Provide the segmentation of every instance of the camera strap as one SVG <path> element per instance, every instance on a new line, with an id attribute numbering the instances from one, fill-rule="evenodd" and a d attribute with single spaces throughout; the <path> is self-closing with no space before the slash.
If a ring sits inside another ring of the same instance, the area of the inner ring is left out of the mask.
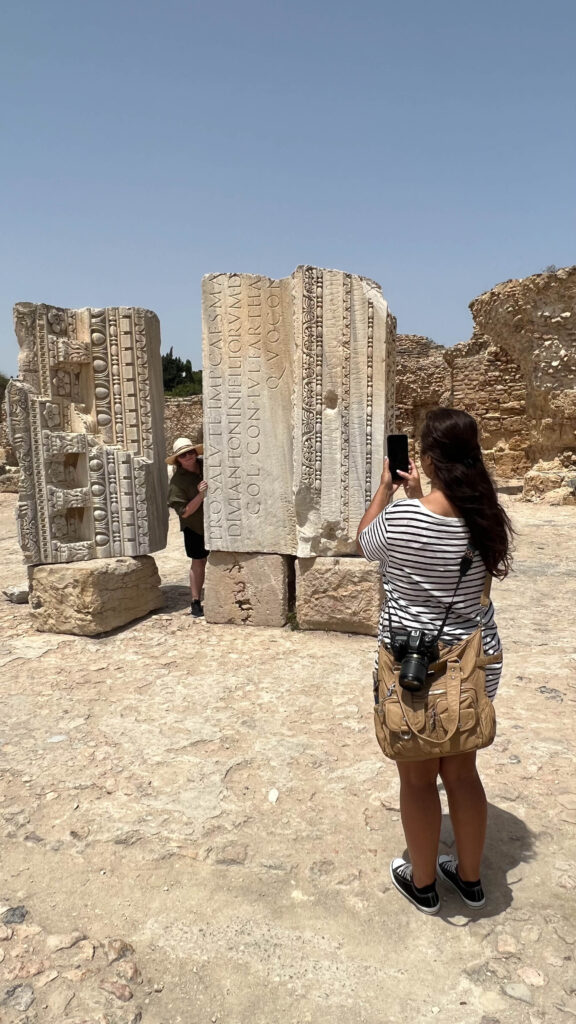
<path id="1" fill-rule="evenodd" d="M 475 549 L 470 545 L 468 545 L 461 559 L 459 569 L 459 575 L 449 605 L 446 610 L 441 624 L 435 636 L 435 642 L 439 641 L 454 603 L 458 589 L 464 577 L 468 572 L 472 565 L 475 553 Z"/>
<path id="2" fill-rule="evenodd" d="M 441 624 L 432 641 L 437 643 L 440 639 L 455 600 L 458 589 L 464 577 L 468 572 L 472 565 L 476 550 L 473 546 L 469 544 L 466 549 L 461 559 L 459 569 L 459 575 L 451 597 L 450 602 L 446 610 Z M 392 625 L 390 605 L 390 600 L 387 600 L 389 637 L 392 637 Z"/>

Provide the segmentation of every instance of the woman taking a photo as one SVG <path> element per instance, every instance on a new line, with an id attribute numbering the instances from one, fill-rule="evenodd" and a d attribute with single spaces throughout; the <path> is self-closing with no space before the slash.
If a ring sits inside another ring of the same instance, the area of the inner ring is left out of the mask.
<path id="1" fill-rule="evenodd" d="M 428 413 L 421 435 L 421 466 L 431 483 L 430 493 L 424 497 L 414 462 L 399 483 L 393 483 L 386 459 L 380 485 L 358 528 L 360 550 L 368 560 L 381 562 L 385 594 L 378 632 L 378 644 L 390 650 L 390 631 L 421 630 L 432 636 L 442 627 L 441 642 L 449 647 L 474 633 L 482 621 L 482 644 L 485 655 L 497 655 L 501 649 L 491 601 L 485 609 L 480 605 L 487 575 L 504 578 L 510 569 L 511 524 L 496 495 L 495 488 L 483 462 L 475 419 L 464 412 L 440 407 Z M 476 751 L 416 761 L 398 761 L 401 817 L 410 859 L 394 858 L 389 869 L 394 886 L 421 911 L 433 915 L 441 907 L 436 885 L 436 876 L 453 887 L 469 907 L 483 907 L 485 900 L 479 872 L 486 833 L 487 801 L 476 767 Z M 455 838 L 457 858 L 438 854 L 442 810 L 437 786 L 438 776 L 444 784 Z M 486 693 L 493 700 L 499 684 L 502 660 L 486 667 Z M 468 548 L 474 551 L 469 571 L 460 578 L 460 563 Z M 402 483 L 408 498 L 391 503 L 392 496 Z"/>

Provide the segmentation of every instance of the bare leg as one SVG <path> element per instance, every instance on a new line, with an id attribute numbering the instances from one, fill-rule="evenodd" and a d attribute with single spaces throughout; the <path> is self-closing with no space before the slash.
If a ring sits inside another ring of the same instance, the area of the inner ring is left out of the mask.
<path id="1" fill-rule="evenodd" d="M 436 864 L 441 823 L 441 805 L 436 782 L 439 768 L 439 759 L 435 758 L 430 760 L 412 763 L 408 762 L 397 764 L 400 777 L 400 803 L 401 817 L 413 872 L 413 881 L 416 886 L 421 887 L 432 884 L 436 877 Z"/>
<path id="2" fill-rule="evenodd" d="M 200 600 L 205 576 L 206 558 L 202 559 L 192 559 L 190 571 L 190 585 L 192 600 Z"/>
<path id="3" fill-rule="evenodd" d="M 476 768 L 476 752 L 440 759 L 440 774 L 446 790 L 450 814 L 455 837 L 458 863 L 458 872 L 462 881 L 475 881 L 480 878 L 480 868 L 486 833 L 487 803 L 484 789 Z"/>

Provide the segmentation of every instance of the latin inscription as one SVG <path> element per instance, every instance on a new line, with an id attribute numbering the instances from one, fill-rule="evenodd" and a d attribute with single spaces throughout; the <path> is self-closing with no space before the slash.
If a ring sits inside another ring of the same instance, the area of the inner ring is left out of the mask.
<path id="1" fill-rule="evenodd" d="M 261 429 L 262 391 L 275 392 L 286 375 L 285 357 L 282 348 L 281 322 L 282 318 L 280 282 L 256 277 L 244 279 L 237 275 L 220 275 L 212 278 L 206 299 L 208 348 L 207 394 L 208 448 L 206 455 L 210 470 L 208 505 L 210 535 L 213 540 L 221 540 L 226 532 L 229 537 L 240 537 L 243 514 L 258 517 L 261 513 Z"/>

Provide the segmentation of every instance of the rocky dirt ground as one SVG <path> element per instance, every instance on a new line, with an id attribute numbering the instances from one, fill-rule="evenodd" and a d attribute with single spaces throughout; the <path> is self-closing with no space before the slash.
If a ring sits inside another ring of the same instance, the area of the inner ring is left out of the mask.
<path id="1" fill-rule="evenodd" d="M 383 761 L 373 736 L 371 697 L 372 637 L 209 625 L 188 615 L 187 567 L 177 532 L 157 559 L 165 587 L 166 609 L 114 634 L 93 639 L 38 633 L 30 625 L 27 606 L 0 600 L 2 691 L 0 730 L 0 1024 L 324 1024 L 404 1024 L 432 1020 L 447 1024 L 568 1023 L 576 1018 L 576 780 L 573 767 L 576 688 L 576 509 L 511 505 L 518 534 L 515 574 L 494 589 L 506 654 L 504 678 L 497 704 L 500 731 L 493 747 L 479 756 L 491 808 L 484 877 L 488 898 L 484 910 L 469 912 L 454 893 L 443 892 L 441 915 L 428 919 L 404 902 L 389 883 L 388 860 L 404 851 L 395 767 Z M 1 588 L 25 580 L 13 524 L 14 495 L 0 495 Z M 449 851 L 453 839 L 446 822 L 442 846 Z"/>

